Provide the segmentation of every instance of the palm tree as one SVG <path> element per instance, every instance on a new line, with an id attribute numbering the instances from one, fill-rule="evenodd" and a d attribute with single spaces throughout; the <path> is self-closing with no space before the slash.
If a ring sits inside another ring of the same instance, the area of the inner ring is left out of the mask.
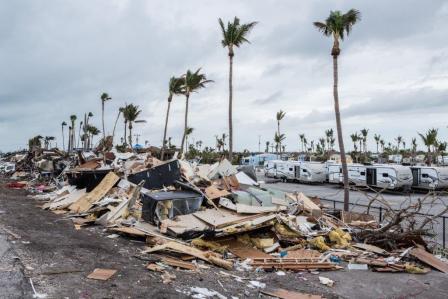
<path id="1" fill-rule="evenodd" d="M 326 140 L 325 138 L 319 138 L 319 143 L 322 150 L 322 154 L 323 153 L 325 152 L 325 148 Z"/>
<path id="2" fill-rule="evenodd" d="M 381 139 L 381 135 L 377 134 L 375 134 L 374 137 L 374 139 L 376 143 L 376 149 L 377 149 L 376 151 L 378 155 L 379 152 L 379 144 Z"/>
<path id="3" fill-rule="evenodd" d="M 186 98 L 185 120 L 184 121 L 184 131 L 181 146 L 181 154 L 183 152 L 188 124 L 188 117 L 189 99 L 192 92 L 195 92 L 202 88 L 206 88 L 206 84 L 213 82 L 212 80 L 207 80 L 206 75 L 200 73 L 201 69 L 200 68 L 193 72 L 188 70 L 182 78 L 183 84 L 182 94 L 184 94 Z"/>
<path id="4" fill-rule="evenodd" d="M 382 151 L 383 153 L 384 151 L 385 141 L 382 139 L 381 138 L 380 143 Z"/>
<path id="5" fill-rule="evenodd" d="M 70 116 L 71 126 L 71 133 L 70 142 L 71 146 L 69 150 L 72 151 L 74 149 L 75 135 L 75 122 L 77 118 L 77 116 L 76 115 L 72 115 Z"/>
<path id="6" fill-rule="evenodd" d="M 338 86 L 338 63 L 337 59 L 341 52 L 339 42 L 343 40 L 345 35 L 349 35 L 352 28 L 360 19 L 360 12 L 354 9 L 350 9 L 347 13 L 343 14 L 339 11 L 334 11 L 330 12 L 330 15 L 325 22 L 314 22 L 314 26 L 326 36 L 333 37 L 333 46 L 330 54 L 333 56 L 333 71 L 334 85 L 333 90 L 336 121 L 336 124 L 338 136 L 338 141 L 340 150 L 344 183 L 344 210 L 348 212 L 349 206 L 349 188 L 347 164 L 344 146 L 341 120 L 339 107 Z"/>
<path id="7" fill-rule="evenodd" d="M 77 146 L 79 149 L 79 144 L 81 137 L 81 130 L 83 126 L 83 121 L 80 121 L 79 126 L 78 133 Z"/>
<path id="8" fill-rule="evenodd" d="M 304 137 L 304 141 L 303 141 L 305 148 L 306 151 L 308 151 L 307 148 L 308 142 L 306 138 L 307 137 Z"/>
<path id="9" fill-rule="evenodd" d="M 118 110 L 118 112 L 116 120 L 114 124 L 112 135 L 112 141 L 113 141 L 115 134 L 117 124 L 120 116 L 124 111 L 125 108 L 124 107 L 120 107 Z M 126 125 L 125 126 L 126 128 Z"/>
<path id="10" fill-rule="evenodd" d="M 276 133 L 275 132 L 274 141 L 276 144 L 276 150 L 278 155 L 280 149 L 281 152 L 281 148 L 280 148 L 282 141 L 284 141 L 286 138 L 284 134 L 280 134 Z"/>
<path id="11" fill-rule="evenodd" d="M 299 136 L 301 143 L 301 147 L 303 153 L 304 151 L 304 144 L 305 134 L 299 134 Z"/>
<path id="12" fill-rule="evenodd" d="M 166 115 L 165 124 L 162 147 L 161 156 L 161 160 L 165 159 L 164 158 L 164 154 L 166 145 L 166 140 L 168 123 L 170 108 L 171 103 L 174 95 L 177 95 L 182 93 L 183 84 L 183 80 L 181 78 L 177 78 L 173 76 L 173 77 L 170 78 L 168 86 L 168 90 L 169 94 L 168 99 L 168 103 Z"/>
<path id="13" fill-rule="evenodd" d="M 112 99 L 108 94 L 104 92 L 101 96 L 102 110 L 102 121 L 103 139 L 105 139 L 106 135 L 105 137 L 106 132 L 105 131 L 104 116 L 104 112 L 105 102 Z"/>
<path id="14" fill-rule="evenodd" d="M 128 106 L 127 104 L 124 110 L 123 115 L 128 124 L 129 133 L 128 138 L 129 144 L 132 150 L 132 135 L 133 123 L 143 123 L 147 121 L 143 120 L 139 120 L 137 119 L 142 111 L 140 110 L 138 105 L 129 104 Z"/>
<path id="15" fill-rule="evenodd" d="M 366 152 L 367 152 L 367 138 L 368 132 L 369 130 L 364 128 L 360 131 L 362 136 L 363 147 L 363 151 Z"/>
<path id="16" fill-rule="evenodd" d="M 437 140 L 437 138 L 438 130 L 433 128 L 434 129 L 429 129 L 425 135 L 418 133 L 422 140 L 425 146 L 427 146 L 428 153 L 427 156 L 427 164 L 430 165 L 431 165 L 432 161 L 431 152 L 431 146 L 433 146 L 436 144 Z"/>
<path id="17" fill-rule="evenodd" d="M 187 150 L 189 148 L 188 141 L 188 137 L 193 133 L 194 129 L 195 128 L 188 127 L 185 134 L 186 134 L 186 146 Z"/>
<path id="18" fill-rule="evenodd" d="M 87 148 L 89 148 L 89 149 L 93 147 L 93 137 L 99 134 L 100 133 L 99 129 L 94 126 L 90 125 L 88 125 L 86 129 L 87 133 L 87 141 L 86 139 L 87 144 Z"/>
<path id="19" fill-rule="evenodd" d="M 327 145 L 327 149 L 330 150 L 331 148 L 331 143 L 333 142 L 331 142 L 333 138 L 333 133 L 334 135 L 333 129 L 327 129 L 329 130 L 325 130 L 326 141 Z"/>
<path id="20" fill-rule="evenodd" d="M 239 18 L 235 17 L 232 23 L 228 21 L 227 28 L 221 18 L 219 18 L 219 24 L 221 28 L 223 37 L 222 42 L 222 47 L 227 47 L 228 51 L 229 61 L 229 156 L 229 160 L 232 161 L 233 147 L 233 123 L 232 119 L 233 96 L 233 88 L 232 84 L 233 74 L 233 67 L 234 47 L 239 47 L 246 42 L 251 43 L 246 39 L 249 33 L 258 22 L 253 22 L 245 24 L 240 24 Z"/>
<path id="21" fill-rule="evenodd" d="M 266 141 L 266 147 L 265 152 L 268 153 L 269 151 L 269 146 L 270 142 L 268 141 Z"/>
<path id="22" fill-rule="evenodd" d="M 353 133 L 355 134 L 351 134 L 350 136 L 353 143 L 355 153 L 356 151 L 357 153 L 357 143 L 359 139 L 359 137 L 357 133 Z"/>
<path id="23" fill-rule="evenodd" d="M 395 138 L 395 140 L 397 143 L 397 153 L 399 153 L 400 145 L 402 142 L 402 136 L 397 136 L 397 138 Z"/>
<path id="24" fill-rule="evenodd" d="M 63 149 L 65 152 L 65 141 L 64 130 L 64 126 L 67 126 L 67 124 L 64 120 L 61 124 L 62 130 L 62 135 Z"/>
<path id="25" fill-rule="evenodd" d="M 50 136 L 45 136 L 44 141 L 44 146 L 47 151 L 49 148 L 50 142 L 56 139 L 54 138 L 56 137 Z"/>
<path id="26" fill-rule="evenodd" d="M 280 111 L 276 113 L 277 127 L 277 134 L 280 135 L 280 121 L 285 117 L 286 113 L 281 110 Z M 282 148 L 281 146 L 281 142 L 279 145 L 280 148 L 280 152 Z"/>

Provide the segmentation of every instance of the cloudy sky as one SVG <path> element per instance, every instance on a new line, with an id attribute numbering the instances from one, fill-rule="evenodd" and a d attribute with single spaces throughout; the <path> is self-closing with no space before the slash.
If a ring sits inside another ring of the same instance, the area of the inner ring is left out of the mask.
<path id="1" fill-rule="evenodd" d="M 94 112 L 93 123 L 101 128 L 99 95 L 105 90 L 114 98 L 106 106 L 106 131 L 111 132 L 118 108 L 126 102 L 139 105 L 147 124 L 136 124 L 134 132 L 140 134 L 140 144 L 146 140 L 156 145 L 161 143 L 169 77 L 200 67 L 215 83 L 191 97 L 190 126 L 194 128 L 193 138 L 214 146 L 215 135 L 227 132 L 228 62 L 226 50 L 222 48 L 218 17 L 227 20 L 238 15 L 243 22 L 259 21 L 250 38 L 251 42 L 236 50 L 234 73 L 234 107 L 235 145 L 237 150 L 248 149 L 257 150 L 260 134 L 263 148 L 265 141 L 272 140 L 276 129 L 275 113 L 281 109 L 287 112 L 281 128 L 287 135 L 287 150 L 298 149 L 298 133 L 305 133 L 308 140 L 319 139 L 325 129 L 334 127 L 332 88 L 331 40 L 322 36 L 312 25 L 313 21 L 326 19 L 330 10 L 359 9 L 362 14 L 362 20 L 343 44 L 340 60 L 340 95 L 345 139 L 351 149 L 350 134 L 363 128 L 370 129 L 370 148 L 374 150 L 373 133 L 380 133 L 387 142 L 392 142 L 397 135 L 402 135 L 409 145 L 411 138 L 431 127 L 439 128 L 440 139 L 448 140 L 448 1 L 399 1 L 307 1 L 285 0 L 212 1 L 66 0 L 0 1 L 0 150 L 7 151 L 26 146 L 27 139 L 37 134 L 55 136 L 61 145 L 61 123 L 75 113 L 79 118 L 86 112 Z M 175 97 L 168 135 L 178 142 L 181 136 L 185 101 L 183 97 Z M 118 135 L 122 135 L 122 124 L 120 120 Z"/>

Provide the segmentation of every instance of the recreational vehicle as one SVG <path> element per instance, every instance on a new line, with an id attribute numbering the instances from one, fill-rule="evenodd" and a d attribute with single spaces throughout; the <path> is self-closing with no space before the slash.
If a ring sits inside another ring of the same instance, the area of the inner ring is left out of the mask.
<path id="1" fill-rule="evenodd" d="M 419 166 L 418 166 L 411 167 L 411 169 L 413 178 L 412 187 L 418 189 L 441 189 L 448 188 L 448 168 L 444 167 Z"/>
<path id="2" fill-rule="evenodd" d="M 348 164 L 347 167 L 348 173 L 349 183 L 358 186 L 366 186 L 366 166 L 361 164 Z M 341 164 L 329 164 L 327 168 L 328 174 L 328 182 L 333 183 L 343 183 L 343 179 L 342 168 Z"/>
<path id="3" fill-rule="evenodd" d="M 295 174 L 294 161 L 272 160 L 273 161 L 269 161 L 265 162 L 265 176 L 267 177 L 284 179 L 288 180 L 292 180 L 295 179 Z"/>
<path id="4" fill-rule="evenodd" d="M 375 164 L 377 165 L 366 166 L 366 183 L 368 186 L 393 190 L 400 189 L 408 189 L 412 186 L 413 180 L 412 172 L 410 167 L 402 166 L 403 165 Z"/>
<path id="5" fill-rule="evenodd" d="M 327 177 L 326 164 L 318 162 L 299 162 L 295 161 L 294 167 L 294 171 L 295 179 L 301 182 L 318 183 L 322 183 L 326 181 Z"/>

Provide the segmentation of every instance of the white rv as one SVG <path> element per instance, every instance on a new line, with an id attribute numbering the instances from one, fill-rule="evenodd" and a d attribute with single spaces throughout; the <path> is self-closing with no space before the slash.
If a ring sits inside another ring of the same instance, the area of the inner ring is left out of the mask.
<path id="1" fill-rule="evenodd" d="M 7 162 L 5 163 L 0 164 L 0 173 L 2 173 L 9 174 L 14 172 L 15 170 L 15 165 L 16 164 Z"/>
<path id="2" fill-rule="evenodd" d="M 291 180 L 295 179 L 294 167 L 293 163 L 294 161 L 272 160 L 270 161 L 265 162 L 265 176 L 268 177 L 274 178 L 287 179 Z"/>
<path id="3" fill-rule="evenodd" d="M 377 165 L 366 166 L 366 183 L 368 186 L 375 187 L 383 189 L 384 188 L 392 190 L 399 189 L 408 189 L 412 186 L 413 180 L 412 173 L 410 167 L 400 165 L 388 164 L 375 164 Z"/>
<path id="4" fill-rule="evenodd" d="M 417 166 L 411 167 L 413 179 L 412 187 L 418 189 L 441 189 L 448 188 L 448 168 L 446 167 Z"/>
<path id="5" fill-rule="evenodd" d="M 361 164 L 348 164 L 347 166 L 349 183 L 358 186 L 366 186 L 366 166 Z M 343 183 L 343 179 L 342 168 L 341 164 L 331 164 L 327 166 L 328 178 L 328 182 L 333 183 Z"/>
<path id="6" fill-rule="evenodd" d="M 319 183 L 324 183 L 327 179 L 327 167 L 325 163 L 315 162 L 304 162 L 306 161 L 294 164 L 295 179 L 300 182 Z"/>

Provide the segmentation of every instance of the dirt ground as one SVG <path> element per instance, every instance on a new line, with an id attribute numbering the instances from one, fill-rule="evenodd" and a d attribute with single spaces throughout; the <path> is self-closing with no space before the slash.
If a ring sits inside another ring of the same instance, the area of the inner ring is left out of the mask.
<path id="1" fill-rule="evenodd" d="M 266 284 L 266 288 L 280 288 L 321 295 L 330 298 L 444 298 L 448 292 L 447 275 L 434 271 L 426 275 L 374 273 L 370 271 L 353 271 L 343 270 L 316 274 L 308 273 L 287 273 L 281 276 L 276 273 L 227 271 L 211 266 L 198 272 L 171 269 L 167 271 L 177 277 L 169 284 L 163 284 L 161 274 L 144 269 L 149 260 L 155 260 L 158 255 L 143 255 L 139 252 L 145 247 L 144 241 L 125 237 L 107 238 L 111 233 L 96 225 L 76 230 L 72 222 L 59 215 L 40 209 L 41 202 L 26 197 L 26 192 L 19 190 L 10 190 L 3 187 L 5 182 L 0 180 L 0 298 L 32 298 L 31 279 L 37 292 L 45 294 L 51 298 L 188 298 L 194 295 L 191 287 L 200 287 L 215 291 L 228 298 L 262 298 L 258 288 L 250 287 L 250 281 L 258 281 Z M 116 269 L 117 273 L 107 281 L 91 280 L 86 276 L 96 268 Z M 324 276 L 335 280 L 335 286 L 331 288 L 319 283 L 319 276 Z M 222 274 L 223 271 L 243 278 L 242 280 Z"/>

